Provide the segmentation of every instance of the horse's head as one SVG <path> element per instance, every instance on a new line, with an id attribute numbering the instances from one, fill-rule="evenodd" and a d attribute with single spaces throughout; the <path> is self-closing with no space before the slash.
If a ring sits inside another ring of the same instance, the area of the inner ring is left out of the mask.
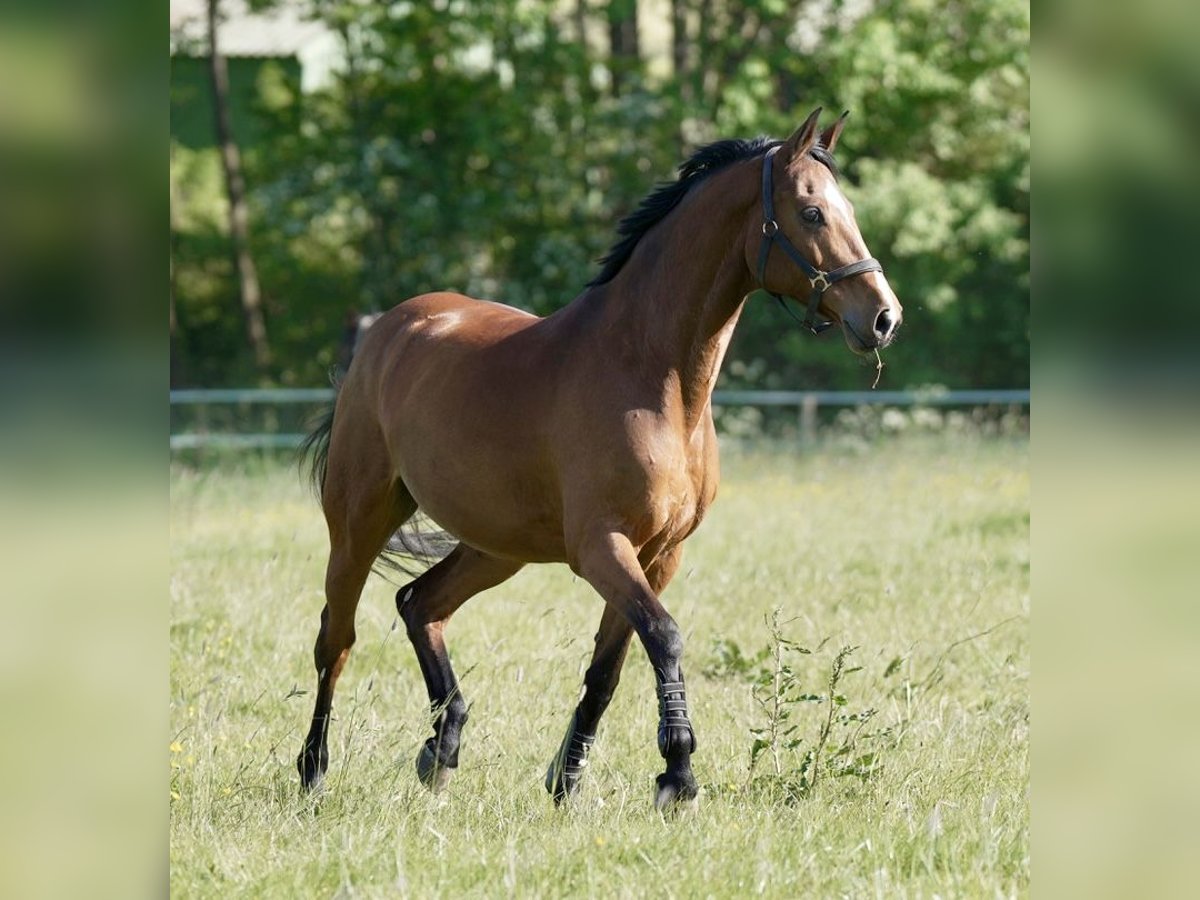
<path id="1" fill-rule="evenodd" d="M 901 323 L 902 307 L 876 261 L 872 259 L 857 224 L 851 204 L 840 189 L 832 155 L 845 121 L 845 114 L 822 132 L 818 132 L 819 107 L 786 141 L 764 159 L 762 215 L 753 225 L 747 245 L 747 260 L 766 290 L 803 299 L 810 303 L 807 324 L 816 332 L 824 326 L 818 320 L 823 315 L 840 324 L 848 346 L 857 353 L 867 353 L 889 345 Z"/>

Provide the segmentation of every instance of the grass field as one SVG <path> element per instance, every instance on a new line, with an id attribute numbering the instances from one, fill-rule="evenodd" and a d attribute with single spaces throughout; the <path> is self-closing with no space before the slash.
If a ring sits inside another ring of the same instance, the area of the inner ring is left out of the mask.
<path id="1" fill-rule="evenodd" d="M 663 819 L 652 808 L 657 713 L 651 671 L 636 643 L 600 733 L 581 795 L 569 808 L 555 809 L 541 783 L 576 700 L 601 608 L 598 598 L 563 566 L 534 566 L 465 606 L 448 629 L 448 642 L 471 710 L 458 771 L 447 792 L 433 797 L 417 782 L 412 761 L 429 731 L 425 688 L 402 628 L 395 630 L 394 588 L 373 576 L 359 608 L 357 645 L 335 699 L 328 789 L 317 805 L 300 797 L 294 762 L 312 710 L 311 648 L 318 623 L 326 542 L 320 511 L 290 466 L 262 463 L 172 470 L 172 528 L 170 734 L 163 743 L 171 771 L 171 893 L 178 897 L 268 896 L 985 897 L 1027 895 L 1029 884 L 1028 771 L 1029 590 L 1027 441 L 960 437 L 826 445 L 811 453 L 726 451 L 721 493 L 663 599 L 688 638 L 685 665 L 699 748 L 693 762 L 704 793 L 695 812 Z M 751 747 L 765 716 L 752 684 L 772 640 L 767 620 L 777 608 L 783 634 L 814 652 L 788 655 L 801 691 L 825 699 L 830 665 L 839 647 L 857 646 L 836 691 L 846 699 L 838 714 L 875 710 L 855 748 L 874 754 L 866 771 L 821 779 L 808 792 L 792 790 L 804 751 L 814 749 L 829 710 L 822 700 L 785 703 L 798 747 L 764 752 L 750 773 Z"/>

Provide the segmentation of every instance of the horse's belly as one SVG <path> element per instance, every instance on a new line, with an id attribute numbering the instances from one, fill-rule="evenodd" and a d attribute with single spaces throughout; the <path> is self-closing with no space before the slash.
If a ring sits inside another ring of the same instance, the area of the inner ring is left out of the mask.
<path id="1" fill-rule="evenodd" d="M 484 447 L 451 443 L 446 453 L 432 454 L 422 453 L 420 458 L 403 466 L 402 480 L 422 511 L 452 535 L 475 548 L 494 555 L 531 562 L 560 561 L 565 558 L 561 506 L 549 484 L 524 467 L 514 467 L 513 460 L 502 453 L 494 455 Z"/>
<path id="2" fill-rule="evenodd" d="M 496 556 L 530 562 L 552 562 L 565 560 L 565 549 L 561 524 L 552 522 L 541 516 L 531 514 L 531 510 L 514 506 L 500 507 L 484 502 L 472 504 L 469 497 L 457 498 L 433 497 L 424 502 L 414 494 L 422 510 L 440 526 L 458 539 L 477 549 Z"/>

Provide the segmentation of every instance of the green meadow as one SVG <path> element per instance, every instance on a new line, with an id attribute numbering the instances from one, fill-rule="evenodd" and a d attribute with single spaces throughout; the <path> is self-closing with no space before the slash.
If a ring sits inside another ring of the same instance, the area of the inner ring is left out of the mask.
<path id="1" fill-rule="evenodd" d="M 327 544 L 319 506 L 288 462 L 252 459 L 173 465 L 171 476 L 170 732 L 162 743 L 170 775 L 170 883 L 175 897 L 743 897 L 1010 897 L 1029 892 L 1029 509 L 1028 440 L 943 433 L 869 440 L 832 437 L 806 452 L 779 444 L 730 446 L 724 453 L 722 490 L 705 523 L 686 545 L 683 566 L 662 597 L 686 636 L 685 670 L 699 748 L 692 762 L 703 792 L 696 807 L 663 817 L 652 808 L 657 713 L 651 669 L 635 643 L 575 802 L 556 809 L 541 784 L 579 693 L 602 603 L 566 566 L 529 566 L 509 582 L 470 601 L 447 628 L 447 641 L 471 710 L 456 774 L 445 792 L 433 796 L 417 781 L 413 761 L 430 728 L 425 688 L 394 607 L 395 586 L 373 575 L 358 610 L 357 643 L 335 698 L 326 789 L 317 799 L 300 796 L 294 761 L 310 719 L 315 676 L 312 665 Z M 830 691 L 831 667 L 844 647 L 843 670 Z"/>

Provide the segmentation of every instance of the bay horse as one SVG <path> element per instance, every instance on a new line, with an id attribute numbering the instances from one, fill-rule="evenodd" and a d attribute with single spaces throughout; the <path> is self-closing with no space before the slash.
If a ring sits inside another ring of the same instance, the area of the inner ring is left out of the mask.
<path id="1" fill-rule="evenodd" d="M 314 653 L 318 684 L 312 724 L 296 764 L 306 790 L 319 785 L 328 765 L 327 733 L 334 689 L 355 639 L 355 611 L 367 576 L 385 550 L 403 542 L 418 509 L 458 542 L 451 551 L 395 594 L 429 694 L 435 731 L 417 754 L 417 776 L 434 791 L 443 787 L 456 768 L 468 708 L 447 654 L 444 628 L 467 599 L 510 578 L 527 563 L 565 562 L 603 598 L 604 605 L 582 694 L 544 783 L 557 804 L 576 791 L 602 715 L 614 693 L 632 636 L 636 633 L 654 670 L 659 713 L 657 744 L 667 768 L 658 778 L 654 804 L 661 810 L 698 793 L 690 762 L 696 743 L 686 701 L 681 630 L 659 600 L 680 565 L 682 543 L 699 525 L 716 494 L 719 475 L 711 396 L 725 352 L 748 295 L 758 287 L 781 296 L 809 293 L 807 324 L 814 330 L 839 322 L 849 349 L 863 355 L 888 345 L 901 321 L 901 305 L 863 241 L 850 204 L 839 188 L 833 154 L 846 115 L 820 132 L 817 108 L 787 140 L 724 140 L 702 148 L 680 166 L 678 180 L 658 186 L 618 227 L 618 239 L 597 277 L 571 303 L 544 319 L 508 306 L 447 292 L 420 294 L 384 313 L 366 333 L 326 418 L 306 442 L 330 537 L 324 607 Z"/>

